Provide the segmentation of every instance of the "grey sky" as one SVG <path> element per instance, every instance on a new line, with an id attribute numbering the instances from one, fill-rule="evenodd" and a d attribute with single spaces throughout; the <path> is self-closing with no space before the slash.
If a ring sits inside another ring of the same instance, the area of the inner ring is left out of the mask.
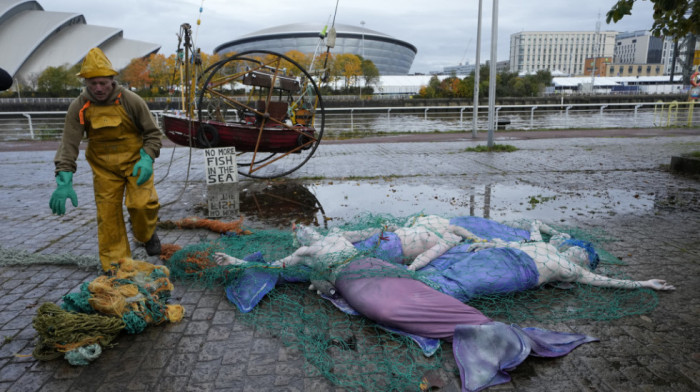
<path id="1" fill-rule="evenodd" d="M 261 29 L 289 23 L 317 22 L 320 30 L 333 16 L 337 0 L 302 0 L 296 1 L 232 0 L 126 0 L 103 2 L 87 2 L 83 0 L 38 0 L 45 10 L 80 13 L 84 15 L 88 24 L 123 28 L 125 38 L 152 42 L 162 45 L 161 54 L 168 55 L 174 53 L 177 43 L 176 35 L 182 23 L 190 23 L 195 29 L 198 47 L 210 54 L 217 45 Z M 411 72 L 439 71 L 444 67 L 466 61 L 474 63 L 476 47 L 478 0 L 401 0 L 340 0 L 335 22 L 359 26 L 363 20 L 366 27 L 408 42 L 416 46 L 418 50 Z M 625 31 L 648 30 L 652 24 L 652 11 L 650 1 L 637 1 L 632 14 L 616 24 L 605 24 L 605 14 L 617 0 L 591 0 L 583 1 L 561 0 L 499 0 L 498 24 L 498 61 L 508 59 L 510 35 L 520 31 L 594 31 L 599 20 L 601 30 Z M 490 58 L 492 8 L 493 0 L 483 0 L 481 57 L 482 63 Z M 200 5 L 203 9 L 200 27 L 196 28 Z"/>

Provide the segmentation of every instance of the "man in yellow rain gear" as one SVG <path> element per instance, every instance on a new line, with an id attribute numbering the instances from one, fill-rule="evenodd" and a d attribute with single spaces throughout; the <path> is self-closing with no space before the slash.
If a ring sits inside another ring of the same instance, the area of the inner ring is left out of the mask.
<path id="1" fill-rule="evenodd" d="M 125 225 L 122 203 L 127 207 L 135 239 L 145 244 L 146 252 L 151 256 L 160 254 L 161 248 L 159 239 L 155 231 L 160 206 L 153 179 L 153 160 L 159 156 L 161 145 L 161 133 L 144 100 L 134 93 L 118 85 L 113 79 L 117 74 L 109 60 L 99 48 L 92 48 L 85 58 L 79 76 L 85 79 L 86 87 L 79 97 L 72 102 L 67 112 L 61 144 L 55 156 L 55 167 L 57 186 L 49 201 L 53 214 L 64 215 L 66 210 L 66 199 L 70 198 L 74 208 L 78 205 L 77 196 L 72 186 L 72 177 L 77 167 L 76 163 L 82 138 L 86 135 L 88 141 L 85 156 L 93 171 L 93 183 L 97 214 L 99 256 L 103 270 L 108 271 L 114 263 L 123 258 L 131 258 L 131 251 Z"/>

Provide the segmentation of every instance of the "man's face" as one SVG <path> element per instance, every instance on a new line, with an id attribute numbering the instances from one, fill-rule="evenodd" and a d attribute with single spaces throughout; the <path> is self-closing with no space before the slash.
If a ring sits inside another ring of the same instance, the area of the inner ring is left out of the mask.
<path id="1" fill-rule="evenodd" d="M 106 100 L 109 96 L 114 88 L 112 82 L 112 78 L 106 77 L 96 77 L 85 80 L 87 87 L 90 92 L 98 101 L 102 102 Z"/>

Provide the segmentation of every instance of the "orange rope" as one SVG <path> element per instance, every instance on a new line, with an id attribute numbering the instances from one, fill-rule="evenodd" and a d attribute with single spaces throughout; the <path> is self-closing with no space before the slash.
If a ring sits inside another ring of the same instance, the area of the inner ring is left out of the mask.
<path id="1" fill-rule="evenodd" d="M 160 224 L 166 227 L 168 227 L 170 223 L 180 229 L 206 229 L 218 233 L 225 233 L 232 232 L 238 235 L 248 235 L 252 233 L 247 230 L 243 230 L 241 226 L 243 222 L 243 217 L 236 221 L 227 222 L 195 217 L 189 217 L 184 219 L 176 221 L 165 221 Z"/>
<path id="2" fill-rule="evenodd" d="M 209 251 L 197 251 L 199 252 L 194 252 L 187 257 L 185 261 L 187 265 L 185 269 L 185 273 L 191 273 L 202 274 L 208 269 L 218 266 L 215 262 L 211 261 L 209 257 L 210 253 Z"/>
<path id="3" fill-rule="evenodd" d="M 182 246 L 181 246 L 174 244 L 163 244 L 161 247 L 161 252 L 160 259 L 163 260 L 169 260 L 175 252 L 176 252 L 182 249 Z"/>

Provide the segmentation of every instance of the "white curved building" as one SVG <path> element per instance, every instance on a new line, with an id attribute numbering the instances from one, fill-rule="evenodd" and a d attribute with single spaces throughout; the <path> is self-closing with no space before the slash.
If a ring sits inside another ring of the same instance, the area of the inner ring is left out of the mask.
<path id="1" fill-rule="evenodd" d="M 336 38 L 335 47 L 331 49 L 331 54 L 349 53 L 359 55 L 373 62 L 381 75 L 404 75 L 408 74 L 417 51 L 416 47 L 409 43 L 379 32 L 361 27 L 342 24 L 335 24 Z M 283 54 L 291 50 L 297 50 L 303 53 L 314 53 L 319 42 L 320 25 L 311 23 L 296 23 L 269 28 L 254 32 L 220 45 L 214 49 L 214 53 L 222 55 L 233 52 L 241 52 L 249 50 L 268 50 Z"/>
<path id="2" fill-rule="evenodd" d="M 45 11 L 36 0 L 0 0 L 0 67 L 7 71 L 12 77 L 26 82 L 35 78 L 49 66 L 73 65 L 80 62 L 92 47 L 101 47 L 117 71 L 126 67 L 132 59 L 147 56 L 158 51 L 161 46 L 153 43 L 124 39 L 122 30 L 118 28 L 88 25 L 83 15 L 78 13 Z"/>

